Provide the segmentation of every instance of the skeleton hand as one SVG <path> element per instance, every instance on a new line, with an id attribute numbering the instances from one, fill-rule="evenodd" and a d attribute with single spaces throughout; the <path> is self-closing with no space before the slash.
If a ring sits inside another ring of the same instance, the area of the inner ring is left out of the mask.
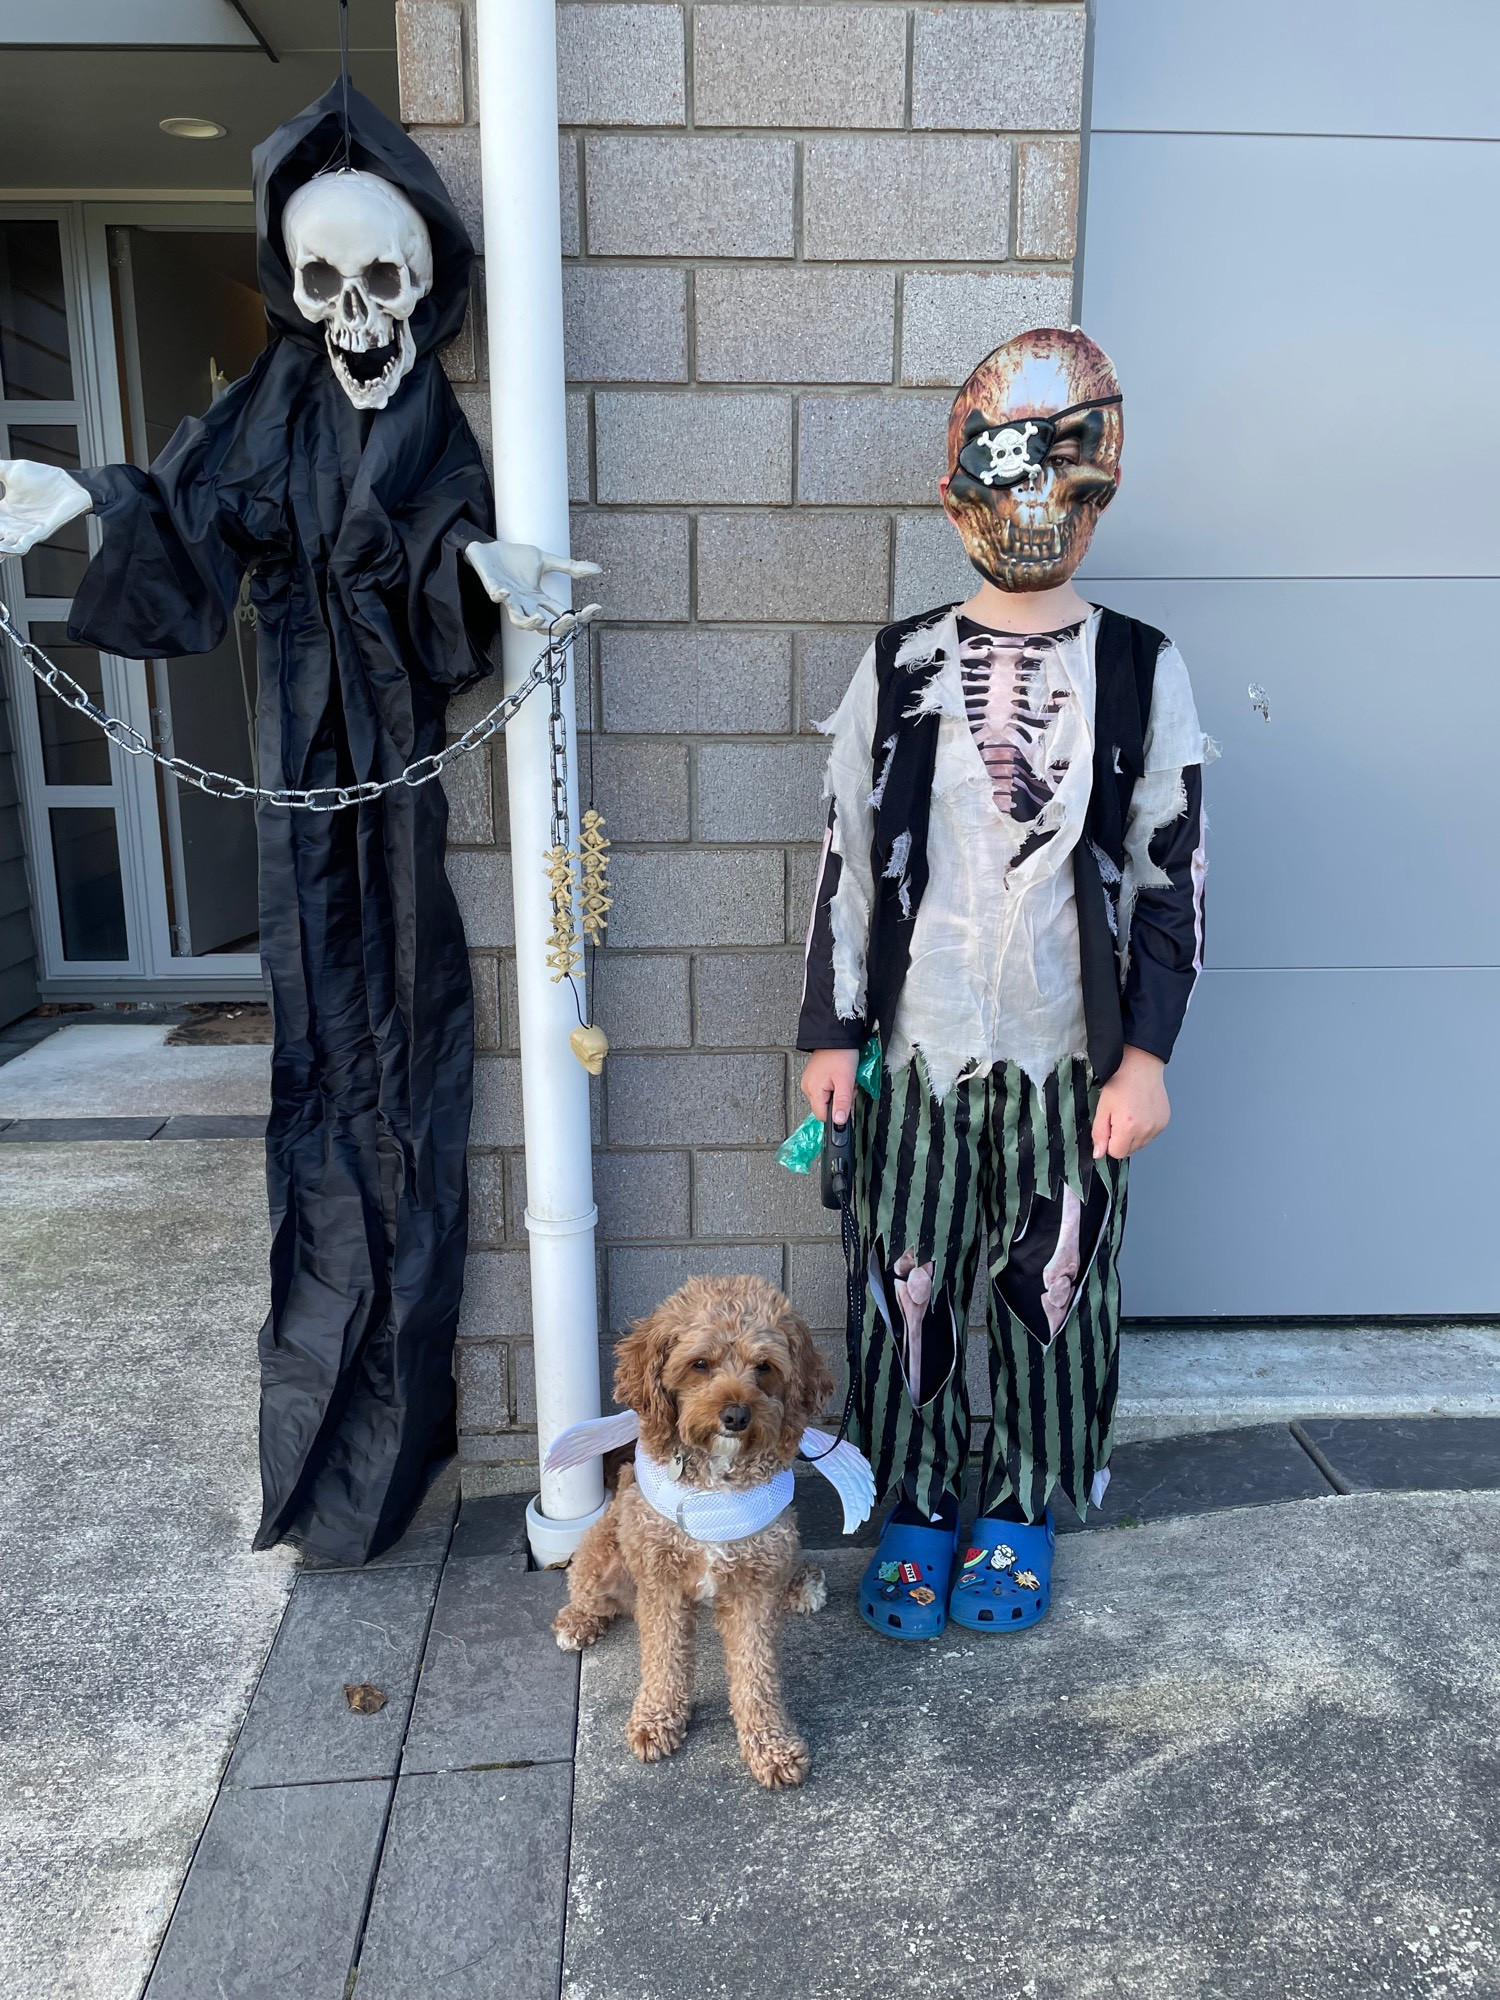
<path id="1" fill-rule="evenodd" d="M 489 543 L 471 542 L 464 553 L 493 601 L 504 606 L 508 619 L 519 628 L 538 631 L 555 625 L 559 637 L 597 617 L 601 607 L 592 603 L 576 613 L 565 611 L 542 593 L 541 578 L 548 571 L 579 579 L 600 574 L 600 566 L 545 553 L 534 546 L 497 541 Z"/>
<path id="2" fill-rule="evenodd" d="M 84 487 L 67 472 L 59 468 L 23 460 L 0 460 L 0 555 L 24 555 L 71 520 L 92 510 L 93 499 Z"/>

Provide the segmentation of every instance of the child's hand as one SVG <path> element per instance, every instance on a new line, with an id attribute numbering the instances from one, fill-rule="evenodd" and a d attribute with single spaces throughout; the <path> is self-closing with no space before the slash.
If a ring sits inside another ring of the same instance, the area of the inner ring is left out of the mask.
<path id="1" fill-rule="evenodd" d="M 809 1058 L 801 1076 L 801 1089 L 815 1115 L 828 1121 L 831 1101 L 833 1123 L 841 1125 L 848 1122 L 854 1097 L 859 1051 L 852 1049 L 817 1050 Z"/>
<path id="2" fill-rule="evenodd" d="M 1148 1144 L 1165 1129 L 1170 1120 L 1170 1106 L 1164 1080 L 1165 1065 L 1159 1058 L 1133 1046 L 1126 1046 L 1120 1067 L 1101 1089 L 1092 1131 L 1095 1160 L 1106 1156 L 1123 1160 Z"/>

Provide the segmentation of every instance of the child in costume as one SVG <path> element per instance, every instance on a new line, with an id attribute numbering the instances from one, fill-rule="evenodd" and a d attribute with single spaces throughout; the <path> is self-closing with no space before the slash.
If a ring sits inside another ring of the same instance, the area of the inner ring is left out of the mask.
<path id="1" fill-rule="evenodd" d="M 1119 385 L 1109 358 L 1077 329 L 1037 329 L 1005 343 L 978 366 L 952 403 L 942 501 L 984 583 L 970 600 L 883 629 L 830 722 L 829 821 L 811 918 L 798 1046 L 811 1054 L 801 1084 L 815 1114 L 855 1126 L 855 1213 L 868 1276 L 857 1340 L 852 1431 L 872 1462 L 879 1490 L 900 1494 L 859 1590 L 860 1613 L 877 1631 L 906 1640 L 936 1636 L 948 1618 L 979 1631 L 1020 1630 L 1043 1617 L 1050 1599 L 1054 1486 L 1083 1514 L 1106 1488 L 1118 1373 L 1119 1278 L 1129 1156 L 1163 1130 L 1170 1115 L 1163 1074 L 1203 960 L 1203 738 L 1181 656 L 1158 630 L 1080 598 L 1070 580 L 1118 483 L 1123 423 Z M 993 1421 L 978 1466 L 978 1515 L 961 1544 L 959 1502 L 970 1438 L 963 1332 L 983 1250 Z M 879 1040 L 878 1096 L 855 1089 L 860 1050 Z"/>

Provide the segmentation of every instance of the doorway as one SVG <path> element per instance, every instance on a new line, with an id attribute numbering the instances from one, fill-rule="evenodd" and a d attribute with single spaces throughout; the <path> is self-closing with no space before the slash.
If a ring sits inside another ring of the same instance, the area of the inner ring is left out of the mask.
<path id="1" fill-rule="evenodd" d="M 0 452 L 65 466 L 126 461 L 147 466 L 186 417 L 199 415 L 254 362 L 267 336 L 255 275 L 255 238 L 249 205 L 99 205 L 0 211 Z M 260 991 L 254 817 L 249 802 L 213 799 L 112 743 L 10 661 L 10 689 L 44 998 L 158 995 L 237 998 Z M 66 618 L 98 531 L 84 518 L 23 559 L 5 564 L 3 595 L 29 636 L 107 708 L 147 735 L 158 750 L 250 782 L 254 778 L 255 634 L 243 599 L 220 646 L 208 655 L 134 663 L 69 643 Z"/>

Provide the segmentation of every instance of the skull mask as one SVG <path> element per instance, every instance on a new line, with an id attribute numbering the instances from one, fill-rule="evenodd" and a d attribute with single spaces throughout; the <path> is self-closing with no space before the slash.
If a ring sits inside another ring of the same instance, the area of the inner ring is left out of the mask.
<path id="1" fill-rule="evenodd" d="M 1031 592 L 1056 587 L 1072 575 L 1084 557 L 1100 511 L 1114 495 L 1124 432 L 1118 381 L 1108 357 L 1078 329 L 1034 329 L 1006 342 L 976 368 L 953 401 L 948 430 L 949 473 L 940 486 L 945 509 L 959 531 L 974 568 L 1004 591 Z"/>
<path id="2" fill-rule="evenodd" d="M 383 409 L 417 358 L 409 318 L 432 286 L 432 249 L 427 226 L 407 195 L 390 183 L 368 172 L 348 171 L 319 176 L 299 187 L 287 202 L 283 220 L 284 241 L 294 270 L 294 297 L 306 320 L 324 326 L 328 354 L 338 381 L 356 409 Z"/>

